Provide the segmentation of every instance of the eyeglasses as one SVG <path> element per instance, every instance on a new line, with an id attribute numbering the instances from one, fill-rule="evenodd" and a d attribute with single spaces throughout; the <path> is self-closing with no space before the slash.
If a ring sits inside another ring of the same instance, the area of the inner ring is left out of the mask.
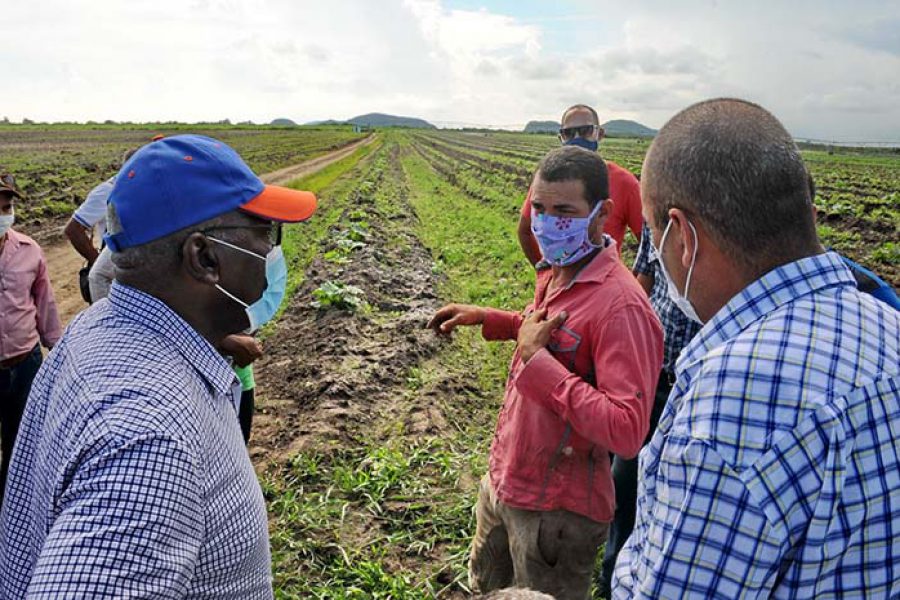
<path id="1" fill-rule="evenodd" d="M 265 229 L 269 231 L 269 241 L 273 247 L 281 245 L 282 239 L 282 223 L 278 222 L 273 222 L 268 225 L 252 225 L 244 226 L 234 225 L 228 226 L 224 225 L 211 227 L 201 230 L 200 233 L 206 233 L 210 231 L 219 230 L 237 229 L 244 230 L 258 230 Z"/>
<path id="2" fill-rule="evenodd" d="M 561 128 L 559 130 L 559 137 L 565 141 L 568 141 L 577 137 L 586 137 L 592 134 L 597 126 L 592 124 L 588 125 L 578 126 L 573 127 Z"/>

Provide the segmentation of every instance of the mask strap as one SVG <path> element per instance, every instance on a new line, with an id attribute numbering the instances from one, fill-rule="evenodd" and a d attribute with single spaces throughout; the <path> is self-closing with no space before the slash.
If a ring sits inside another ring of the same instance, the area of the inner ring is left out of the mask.
<path id="1" fill-rule="evenodd" d="M 684 297 L 688 300 L 688 296 L 693 270 L 695 264 L 698 247 L 698 237 L 694 226 L 691 221 L 687 221 L 691 229 L 694 237 L 694 249 L 693 249 L 691 265 L 688 272 L 685 285 Z"/>
<path id="2" fill-rule="evenodd" d="M 249 308 L 249 305 L 232 294 L 226 290 L 218 284 L 216 284 L 215 287 L 224 294 L 231 299 L 239 304 L 245 308 Z"/>
<path id="3" fill-rule="evenodd" d="M 213 241 L 257 258 L 264 261 L 266 260 L 266 257 L 255 253 L 251 251 L 233 244 L 224 241 L 211 236 L 207 236 L 207 238 Z"/>

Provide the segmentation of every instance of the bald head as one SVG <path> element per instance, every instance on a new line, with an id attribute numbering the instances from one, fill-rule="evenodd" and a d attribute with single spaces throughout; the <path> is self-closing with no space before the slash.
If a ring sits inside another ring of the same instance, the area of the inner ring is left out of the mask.
<path id="1" fill-rule="evenodd" d="M 670 208 L 679 208 L 701 223 L 721 248 L 750 273 L 761 274 L 777 266 L 817 252 L 819 247 L 814 222 L 808 173 L 792 137 L 774 116 L 756 104 L 736 99 L 715 99 L 696 104 L 677 114 L 660 131 L 647 154 L 642 172 L 642 194 L 652 226 L 657 229 L 665 228 Z"/>

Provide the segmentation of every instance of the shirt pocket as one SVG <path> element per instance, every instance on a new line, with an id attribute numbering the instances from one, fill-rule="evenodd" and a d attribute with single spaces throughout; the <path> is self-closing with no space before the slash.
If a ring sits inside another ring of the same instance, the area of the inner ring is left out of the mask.
<path id="1" fill-rule="evenodd" d="M 548 349 L 559 361 L 571 371 L 575 373 L 576 359 L 577 353 L 582 341 L 582 336 L 566 326 L 562 326 L 552 332 Z"/>

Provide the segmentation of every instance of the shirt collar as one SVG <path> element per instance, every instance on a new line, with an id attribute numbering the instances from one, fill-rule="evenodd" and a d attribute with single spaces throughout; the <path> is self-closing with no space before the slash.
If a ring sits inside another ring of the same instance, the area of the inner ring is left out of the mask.
<path id="1" fill-rule="evenodd" d="M 789 263 L 774 269 L 749 285 L 735 296 L 706 323 L 699 332 L 684 349 L 676 364 L 676 373 L 680 374 L 715 348 L 736 336 L 753 323 L 791 301 L 830 287 L 855 287 L 855 280 L 839 254 L 832 252 L 826 252 Z"/>
<path id="2" fill-rule="evenodd" d="M 177 350 L 213 388 L 217 392 L 231 401 L 232 385 L 235 380 L 235 374 L 226 360 L 193 328 L 167 305 L 157 298 L 135 288 L 114 281 L 108 297 L 112 310 L 124 319 L 134 321 L 171 341 Z"/>
<path id="3" fill-rule="evenodd" d="M 21 245 L 25 244 L 34 243 L 29 237 L 10 228 L 7 232 L 7 238 L 5 244 L 10 246 L 10 248 L 16 248 Z"/>
<path id="4" fill-rule="evenodd" d="M 566 289 L 570 288 L 577 283 L 599 283 L 606 279 L 606 278 L 619 260 L 618 252 L 615 241 L 608 234 L 603 234 L 604 246 L 591 260 L 580 269 L 573 279 L 568 285 Z M 550 274 L 551 265 L 543 258 L 535 265 L 535 269 L 540 273 L 545 271 Z"/>

